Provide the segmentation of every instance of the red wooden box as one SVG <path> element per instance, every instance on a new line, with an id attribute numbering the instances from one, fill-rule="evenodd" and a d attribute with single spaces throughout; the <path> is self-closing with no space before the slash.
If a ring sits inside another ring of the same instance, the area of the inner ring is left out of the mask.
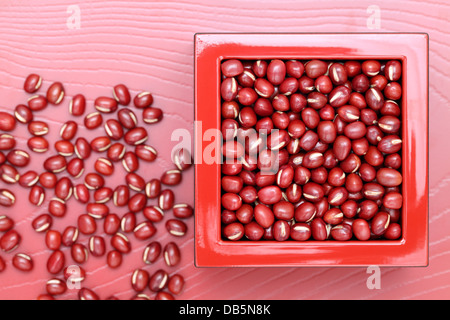
<path id="1" fill-rule="evenodd" d="M 316 33 L 312 34 L 196 34 L 195 39 L 195 138 L 195 264 L 199 267 L 250 266 L 365 266 L 369 265 L 388 266 L 426 266 L 428 262 L 428 34 L 418 33 Z M 204 161 L 203 153 L 211 143 L 210 129 L 219 129 L 221 124 L 220 107 L 221 60 L 232 58 L 253 60 L 258 59 L 333 59 L 346 60 L 369 59 L 402 59 L 403 69 L 402 125 L 403 193 L 404 201 L 401 220 L 403 229 L 401 239 L 393 241 L 385 240 L 353 241 L 307 241 L 303 242 L 289 241 L 280 242 L 274 241 L 225 241 L 221 239 L 221 164 Z"/>

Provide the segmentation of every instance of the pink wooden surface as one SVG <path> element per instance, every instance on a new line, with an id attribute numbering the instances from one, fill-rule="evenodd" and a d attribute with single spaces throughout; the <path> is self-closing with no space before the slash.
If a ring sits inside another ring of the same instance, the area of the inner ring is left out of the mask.
<path id="1" fill-rule="evenodd" d="M 59 0 L 33 1 L 0 1 L 0 110 L 11 110 L 27 97 L 21 90 L 24 77 L 31 72 L 37 72 L 45 78 L 44 87 L 56 80 L 65 82 L 68 96 L 80 92 L 86 94 L 91 104 L 96 95 L 109 95 L 111 87 L 119 82 L 128 84 L 134 93 L 145 88 L 154 93 L 155 104 L 165 110 L 165 120 L 149 130 L 151 136 L 149 142 L 160 151 L 160 157 L 147 176 L 158 175 L 157 171 L 171 167 L 169 150 L 178 142 L 170 142 L 170 135 L 175 128 L 184 128 L 192 133 L 193 117 L 193 36 L 196 32 L 428 32 L 430 37 L 430 260 L 427 268 L 381 268 L 381 289 L 368 289 L 366 282 L 368 275 L 365 268 L 252 268 L 229 269 L 225 268 L 198 269 L 193 264 L 193 220 L 189 220 L 190 231 L 184 239 L 176 239 L 184 253 L 181 265 L 168 271 L 182 273 L 186 279 L 186 287 L 179 299 L 417 299 L 450 299 L 450 237 L 449 233 L 450 219 L 449 201 L 450 179 L 448 125 L 450 118 L 448 91 L 449 86 L 450 24 L 450 4 L 445 0 L 419 1 L 321 1 L 194 1 L 88 1 L 77 3 Z M 45 291 L 45 283 L 49 277 L 44 267 L 49 251 L 42 246 L 42 235 L 35 235 L 30 226 L 31 220 L 45 209 L 38 210 L 20 201 L 13 210 L 3 210 L 16 219 L 18 229 L 25 237 L 19 251 L 31 253 L 35 259 L 35 271 L 30 274 L 18 273 L 10 264 L 11 254 L 0 253 L 8 262 L 7 270 L 0 275 L 0 298 L 33 299 Z M 104 259 L 92 259 L 85 267 L 89 276 L 83 285 L 94 289 L 104 298 L 113 294 L 125 300 L 133 295 L 129 282 L 132 269 L 144 266 L 139 258 L 142 248 L 136 247 L 120 269 L 112 272 L 103 266 Z M 193 203 L 193 170 L 185 173 L 178 200 Z M 42 114 L 56 129 L 67 114 L 65 107 L 50 108 L 55 112 Z M 58 223 L 56 227 L 75 220 L 78 208 L 74 205 L 67 219 Z M 160 227 L 161 242 L 167 242 L 172 238 Z M 70 290 L 63 298 L 76 298 L 76 290 Z M 15 131 L 16 136 L 27 137 L 24 128 Z M 146 268 L 151 272 L 164 265 L 161 260 L 158 265 Z M 17 196 L 22 200 L 28 196 L 24 193 Z"/>

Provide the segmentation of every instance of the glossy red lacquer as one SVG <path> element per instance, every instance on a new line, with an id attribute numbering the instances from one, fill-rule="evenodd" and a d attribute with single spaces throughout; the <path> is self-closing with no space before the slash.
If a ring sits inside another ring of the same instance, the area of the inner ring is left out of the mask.
<path id="1" fill-rule="evenodd" d="M 428 262 L 428 35 L 421 33 L 341 33 L 331 34 L 196 34 L 195 39 L 195 120 L 202 123 L 196 129 L 195 145 L 196 168 L 195 177 L 196 225 L 195 236 L 195 262 L 198 267 L 243 266 L 365 266 L 369 265 L 388 266 L 426 266 Z M 342 242 L 334 241 L 285 241 L 281 243 L 274 241 L 225 241 L 221 239 L 221 203 L 220 164 L 209 164 L 203 161 L 202 153 L 211 142 L 209 138 L 202 141 L 204 134 L 210 129 L 220 128 L 220 84 L 221 80 L 220 67 L 222 59 L 244 59 L 336 59 L 343 60 L 366 59 L 400 59 L 403 64 L 402 132 L 403 144 L 402 156 L 404 181 L 403 185 L 402 238 L 394 241 L 385 240 L 353 241 Z"/>

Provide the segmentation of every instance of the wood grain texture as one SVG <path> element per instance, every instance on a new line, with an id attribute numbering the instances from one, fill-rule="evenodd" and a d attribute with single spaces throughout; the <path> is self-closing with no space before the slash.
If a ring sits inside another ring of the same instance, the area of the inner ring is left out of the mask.
<path id="1" fill-rule="evenodd" d="M 84 92 L 90 105 L 97 95 L 109 95 L 112 86 L 120 82 L 128 84 L 134 93 L 147 88 L 154 93 L 156 104 L 165 110 L 165 120 L 152 131 L 150 141 L 160 152 L 159 160 L 154 164 L 152 173 L 170 166 L 170 149 L 167 145 L 172 131 L 177 127 L 193 132 L 193 35 L 197 32 L 426 32 L 430 35 L 429 75 L 430 79 L 430 261 L 428 268 L 381 268 L 381 289 L 369 290 L 366 285 L 368 275 L 365 268 L 196 268 L 193 264 L 193 221 L 189 221 L 189 234 L 178 241 L 184 252 L 182 264 L 169 272 L 184 274 L 187 286 L 179 298 L 186 299 L 450 299 L 450 237 L 449 233 L 450 217 L 448 194 L 450 190 L 450 142 L 447 135 L 450 118 L 450 107 L 448 95 L 450 66 L 450 3 L 444 0 L 364 1 L 276 1 L 272 0 L 228 1 L 195 0 L 179 1 L 86 1 L 78 3 L 60 0 L 0 1 L 0 110 L 11 110 L 27 97 L 21 90 L 24 77 L 33 71 L 44 76 L 43 88 L 47 88 L 53 80 L 59 80 L 67 84 L 68 96 Z M 0 253 L 8 262 L 7 270 L 0 275 L 0 298 L 35 298 L 44 291 L 49 276 L 44 269 L 49 252 L 42 245 L 42 235 L 35 235 L 29 226 L 32 219 L 43 211 L 22 204 L 7 213 L 15 216 L 18 230 L 25 236 L 20 250 L 31 253 L 35 259 L 36 271 L 30 274 L 18 273 L 10 264 L 11 255 Z M 92 259 L 86 266 L 88 276 L 84 286 L 94 288 L 104 298 L 113 294 L 123 299 L 132 297 L 130 278 L 133 268 L 142 267 L 139 252 L 146 246 L 143 242 L 141 247 L 136 247 L 121 268 L 113 272 L 104 267 L 103 259 Z M 179 187 L 181 201 L 193 203 L 193 170 L 184 175 L 183 185 Z M 366 8 L 376 4 L 380 9 L 380 30 L 369 30 L 367 21 L 370 16 Z M 72 14 L 67 12 L 70 5 L 78 5 L 80 12 L 80 29 L 69 29 L 67 22 Z M 41 115 L 56 127 L 67 117 L 67 111 L 56 107 L 54 113 Z M 26 143 L 27 131 L 18 129 L 16 133 Z M 70 290 L 63 298 L 76 298 L 76 290 Z M 57 224 L 55 228 L 74 221 L 73 216 Z M 167 242 L 172 238 L 161 231 L 161 242 Z M 161 262 L 147 269 L 151 272 L 164 266 Z"/>

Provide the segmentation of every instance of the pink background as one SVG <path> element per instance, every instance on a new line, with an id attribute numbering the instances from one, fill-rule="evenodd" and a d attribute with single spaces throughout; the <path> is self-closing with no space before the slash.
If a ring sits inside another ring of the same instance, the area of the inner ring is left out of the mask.
<path id="1" fill-rule="evenodd" d="M 158 149 L 160 157 L 145 170 L 145 178 L 159 177 L 161 170 L 172 168 L 169 150 L 179 142 L 169 140 L 174 128 L 184 128 L 192 133 L 193 121 L 193 35 L 197 32 L 428 32 L 430 37 L 430 169 L 429 266 L 425 268 L 381 268 L 381 289 L 369 290 L 366 285 L 368 275 L 365 268 L 249 268 L 231 269 L 223 268 L 199 269 L 194 266 L 193 218 L 188 221 L 189 231 L 185 238 L 175 239 L 184 252 L 181 265 L 166 270 L 171 274 L 180 273 L 186 278 L 186 286 L 179 299 L 450 299 L 450 272 L 447 267 L 450 260 L 450 213 L 449 206 L 450 179 L 448 125 L 450 118 L 448 91 L 449 86 L 450 24 L 450 4 L 444 0 L 420 1 L 289 1 L 145 1 L 86 1 L 78 3 L 52 0 L 44 1 L 2 0 L 0 6 L 0 110 L 11 110 L 28 97 L 21 89 L 25 76 L 32 72 L 42 74 L 44 91 L 54 81 L 63 81 L 68 96 L 60 107 L 52 107 L 37 117 L 51 124 L 51 135 L 56 135 L 62 122 L 68 118 L 67 107 L 69 98 L 78 92 L 87 95 L 90 109 L 96 96 L 111 94 L 111 87 L 120 82 L 128 85 L 134 95 L 143 89 L 153 92 L 156 106 L 165 110 L 165 121 L 148 128 L 150 136 L 149 143 Z M 12 209 L 1 209 L 1 213 L 15 217 L 18 231 L 23 235 L 23 242 L 17 251 L 31 254 L 35 261 L 35 271 L 28 274 L 17 272 L 11 265 L 12 254 L 0 253 L 7 262 L 7 270 L 0 275 L 0 299 L 34 299 L 45 290 L 45 283 L 50 278 L 44 266 L 50 253 L 43 245 L 43 235 L 36 234 L 29 226 L 33 218 L 45 211 L 45 207 L 37 209 L 26 203 L 27 193 L 17 193 L 19 203 Z M 146 244 L 140 246 L 135 246 L 121 268 L 111 272 L 104 264 L 104 258 L 92 258 L 84 267 L 89 275 L 82 285 L 94 289 L 103 299 L 113 294 L 125 300 L 134 295 L 129 282 L 134 268 L 145 268 L 151 273 L 165 267 L 161 259 L 155 266 L 145 267 L 141 261 L 141 253 Z M 177 188 L 177 202 L 193 203 L 193 169 L 183 175 L 183 184 Z M 83 209 L 72 200 L 68 216 L 55 224 L 56 229 L 74 222 Z M 373 30 L 368 9 L 372 4 L 380 8 L 380 28 Z M 77 5 L 80 11 L 80 28 L 72 29 L 72 5 Z M 19 146 L 25 147 L 28 134 L 22 126 L 13 133 L 19 138 Z M 160 224 L 158 239 L 163 244 L 173 239 Z M 108 184 L 124 183 L 119 172 Z M 62 298 L 76 299 L 76 290 L 70 290 Z M 69 252 L 64 248 L 67 260 L 72 263 Z M 45 157 L 35 157 L 38 164 Z M 98 135 L 102 130 L 88 134 Z M 93 169 L 90 161 L 86 168 Z"/>

